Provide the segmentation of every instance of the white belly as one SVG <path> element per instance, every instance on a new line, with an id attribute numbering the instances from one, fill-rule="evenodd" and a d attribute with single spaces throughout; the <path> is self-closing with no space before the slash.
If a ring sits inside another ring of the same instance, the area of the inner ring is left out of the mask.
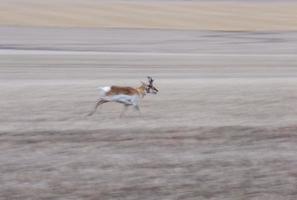
<path id="1" fill-rule="evenodd" d="M 132 95 L 134 96 L 119 94 L 121 95 L 116 95 L 108 97 L 110 101 L 120 103 L 127 105 L 138 105 L 139 101 L 139 97 L 136 95 Z"/>

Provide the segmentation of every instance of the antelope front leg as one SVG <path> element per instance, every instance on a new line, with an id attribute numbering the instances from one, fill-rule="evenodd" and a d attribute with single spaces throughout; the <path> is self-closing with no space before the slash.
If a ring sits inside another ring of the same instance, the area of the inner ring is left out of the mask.
<path id="1" fill-rule="evenodd" d="M 134 109 L 138 111 L 140 117 L 141 115 L 141 111 L 139 107 L 139 105 L 134 105 L 134 107 L 133 105 Z"/>
<path id="2" fill-rule="evenodd" d="M 103 104 L 108 102 L 108 101 L 103 99 L 99 99 L 96 104 L 93 111 L 92 111 L 87 115 L 89 116 L 93 115 L 96 111 L 99 105 Z"/>

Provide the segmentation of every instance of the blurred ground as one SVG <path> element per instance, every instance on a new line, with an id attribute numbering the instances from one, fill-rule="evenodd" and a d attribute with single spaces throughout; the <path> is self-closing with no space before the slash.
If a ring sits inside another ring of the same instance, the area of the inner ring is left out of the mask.
<path id="1" fill-rule="evenodd" d="M 15 22 L 24 17 L 23 26 L 13 26 L 12 20 L 0 18 L 0 23 L 8 25 L 0 28 L 0 199 L 38 200 L 43 199 L 89 199 L 93 200 L 104 199 L 150 200 L 157 199 L 209 199 L 295 200 L 297 196 L 297 176 L 296 163 L 297 137 L 296 133 L 297 111 L 296 105 L 297 93 L 297 34 L 286 24 L 295 23 L 293 14 L 288 11 L 288 18 L 283 18 L 284 26 L 272 29 L 267 21 L 266 31 L 231 31 L 247 25 L 234 23 L 233 29 L 226 25 L 223 31 L 198 30 L 193 26 L 191 30 L 168 29 L 153 29 L 149 26 L 143 29 L 128 27 L 67 28 L 23 27 L 34 20 L 13 9 L 33 9 L 37 5 L 13 1 L 1 3 L 1 10 L 6 6 L 13 10 L 9 15 L 1 11 L 0 16 L 20 16 Z M 141 103 L 142 117 L 130 109 L 125 118 L 118 118 L 123 106 L 115 104 L 106 104 L 92 117 L 85 116 L 93 107 L 98 95 L 97 87 L 111 84 L 137 86 L 148 75 L 154 76 L 160 94 L 146 96 Z M 56 4 L 40 2 L 40 14 L 44 14 L 45 4 L 49 4 L 48 11 Z M 276 5 L 261 1 L 255 12 L 265 4 L 269 8 Z M 44 23 L 43 18 L 36 17 L 37 22 L 45 26 L 51 25 Z M 246 2 L 238 1 L 233 6 L 246 6 Z M 147 4 L 151 1 L 142 1 L 138 4 Z M 253 7 L 259 3 L 249 1 Z M 38 9 L 31 13 L 35 18 Z M 83 1 L 73 1 L 75 6 Z M 252 30 L 258 30 L 259 25 L 255 25 Z M 275 19 L 280 19 L 275 11 Z M 190 1 L 198 4 L 202 1 Z M 64 6 L 56 9 L 68 9 Z M 92 1 L 97 6 L 99 1 Z"/>
<path id="2" fill-rule="evenodd" d="M 297 30 L 297 5 L 296 1 L 284 0 L 286 1 L 264 0 L 260 1 L 226 0 L 209 1 L 205 0 L 189 0 L 191 1 L 171 0 L 160 1 L 152 0 L 143 0 L 139 1 L 133 0 L 113 0 L 109 1 L 95 0 L 53 0 L 49 1 L 31 0 L 2 0 L 0 10 L 0 25 L 30 26 L 73 27 L 107 27 L 112 28 L 116 27 L 129 28 L 179 29 L 218 30 L 251 31 L 260 30 Z"/>

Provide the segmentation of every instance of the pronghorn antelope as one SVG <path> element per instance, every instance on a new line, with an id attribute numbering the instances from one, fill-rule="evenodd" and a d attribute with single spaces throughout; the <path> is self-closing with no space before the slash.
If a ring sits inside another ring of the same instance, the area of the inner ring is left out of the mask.
<path id="1" fill-rule="evenodd" d="M 149 84 L 142 82 L 141 86 L 140 86 L 136 88 L 131 87 L 113 86 L 99 87 L 101 97 L 98 100 L 93 110 L 88 114 L 89 116 L 94 114 L 99 106 L 105 103 L 112 102 L 114 102 L 124 104 L 124 109 L 120 115 L 121 117 L 129 106 L 133 106 L 134 108 L 140 112 L 139 105 L 139 103 L 140 99 L 144 97 L 147 93 L 157 94 L 158 90 L 153 84 L 154 79 L 153 81 L 152 77 L 148 77 L 147 76 Z"/>

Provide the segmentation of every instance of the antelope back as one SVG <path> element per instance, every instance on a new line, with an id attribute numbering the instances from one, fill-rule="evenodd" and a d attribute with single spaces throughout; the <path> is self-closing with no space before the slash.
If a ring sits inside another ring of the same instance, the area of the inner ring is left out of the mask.
<path id="1" fill-rule="evenodd" d="M 113 86 L 112 85 L 110 91 L 107 92 L 106 95 L 109 96 L 122 94 L 127 95 L 133 95 L 137 94 L 137 90 L 135 88 L 129 87 Z"/>

